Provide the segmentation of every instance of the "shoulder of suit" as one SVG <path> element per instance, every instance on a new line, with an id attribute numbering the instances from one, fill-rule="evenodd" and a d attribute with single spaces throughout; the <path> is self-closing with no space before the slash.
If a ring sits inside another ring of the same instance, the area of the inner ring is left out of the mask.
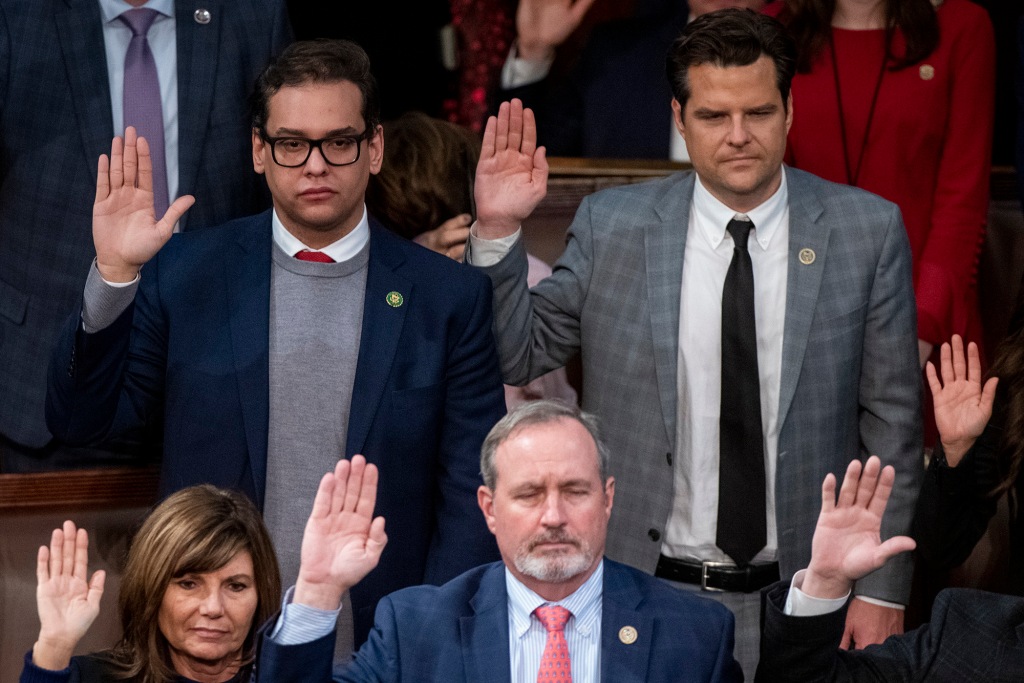
<path id="1" fill-rule="evenodd" d="M 826 210 L 844 210 L 854 204 L 862 209 L 886 213 L 898 211 L 898 207 L 893 203 L 879 196 L 862 189 L 848 185 L 829 181 L 807 172 L 787 166 L 786 170 L 790 205 L 809 194 L 818 199 Z"/>
<path id="2" fill-rule="evenodd" d="M 398 608 L 405 607 L 434 606 L 439 610 L 462 611 L 477 592 L 485 578 L 497 581 L 494 572 L 501 573 L 500 586 L 504 587 L 504 564 L 498 561 L 473 568 L 439 586 L 431 585 L 422 585 L 403 588 L 391 594 L 386 598 Z"/>
<path id="3" fill-rule="evenodd" d="M 664 581 L 633 567 L 609 560 L 605 558 L 605 586 L 610 588 L 612 582 L 629 582 L 645 597 L 638 610 L 651 612 L 655 617 L 664 617 L 686 621 L 698 616 L 703 620 L 728 620 L 730 612 L 724 605 L 701 597 L 697 594 L 674 587 Z"/>

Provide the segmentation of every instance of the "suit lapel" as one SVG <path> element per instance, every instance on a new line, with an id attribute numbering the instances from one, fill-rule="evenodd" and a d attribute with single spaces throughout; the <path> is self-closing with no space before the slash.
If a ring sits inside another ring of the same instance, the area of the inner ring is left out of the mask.
<path id="1" fill-rule="evenodd" d="M 677 370 L 681 281 L 690 205 L 693 191 L 693 174 L 686 174 L 666 195 L 656 208 L 662 222 L 649 224 L 645 230 L 645 241 L 648 302 L 654 351 L 654 362 L 662 411 L 669 443 L 675 444 L 677 414 Z"/>
<path id="2" fill-rule="evenodd" d="M 612 562 L 605 560 L 602 615 L 601 680 L 607 683 L 631 680 L 645 680 L 649 671 L 649 663 L 654 632 L 654 621 L 652 615 L 643 613 L 639 608 L 644 596 L 626 570 Z M 631 637 L 630 627 L 635 633 L 635 641 Z"/>
<path id="3" fill-rule="evenodd" d="M 405 256 L 383 232 L 384 228 L 371 219 L 370 248 L 361 336 L 348 429 L 346 453 L 348 457 L 361 452 L 385 389 L 409 307 L 417 305 L 412 282 L 397 272 Z M 396 306 L 390 296 L 393 291 L 401 295 L 401 302 Z"/>
<path id="4" fill-rule="evenodd" d="M 269 312 L 272 235 L 271 226 L 271 212 L 267 211 L 234 228 L 233 253 L 224 259 L 224 264 L 228 296 L 225 317 L 229 324 L 233 358 L 251 471 L 258 501 L 262 502 L 265 489 L 269 409 Z"/>
<path id="5" fill-rule="evenodd" d="M 511 673 L 509 645 L 507 593 L 505 587 L 504 565 L 500 562 L 492 565 L 483 577 L 476 594 L 469 603 L 474 615 L 459 618 L 459 626 L 463 658 L 465 681 L 491 681 L 495 683 L 510 683 Z"/>
<path id="6" fill-rule="evenodd" d="M 203 0 L 202 7 L 208 10 L 212 18 L 206 25 L 196 22 L 193 15 L 198 5 L 187 2 L 175 2 L 177 47 L 179 170 L 179 196 L 194 193 L 199 164 L 208 128 L 206 124 L 213 106 L 222 20 L 226 9 L 219 0 Z M 182 218 L 182 228 L 187 227 L 189 214 Z"/>
<path id="7" fill-rule="evenodd" d="M 98 3 L 93 0 L 72 0 L 55 12 L 56 25 L 75 110 L 76 118 L 86 156 L 93 159 L 110 148 L 113 125 L 101 16 Z M 94 184 L 96 179 L 96 166 L 94 162 L 90 167 L 90 176 Z"/>
<path id="8" fill-rule="evenodd" d="M 794 396 L 817 303 L 823 273 L 826 263 L 831 226 L 817 222 L 824 210 L 812 189 L 807 186 L 802 177 L 786 168 L 789 203 L 789 234 L 787 286 L 778 423 L 781 432 Z M 801 261 L 800 254 L 804 249 L 813 250 L 813 262 L 808 265 Z"/>

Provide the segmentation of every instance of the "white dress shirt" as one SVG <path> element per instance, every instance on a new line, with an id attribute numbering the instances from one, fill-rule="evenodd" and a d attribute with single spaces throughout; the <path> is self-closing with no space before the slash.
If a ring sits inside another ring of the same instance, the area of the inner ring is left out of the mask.
<path id="1" fill-rule="evenodd" d="M 347 261 L 360 252 L 369 240 L 369 229 L 367 211 L 364 203 L 362 216 L 358 224 L 347 234 L 338 240 L 321 249 L 311 249 L 286 229 L 274 208 L 272 218 L 273 239 L 276 245 L 289 256 L 293 257 L 298 253 L 305 250 L 322 252 L 337 262 Z"/>
<path id="2" fill-rule="evenodd" d="M 549 602 L 525 586 L 506 568 L 505 572 L 508 601 L 510 666 L 512 683 L 536 683 L 548 632 L 533 613 L 536 608 L 545 605 L 558 605 L 567 609 L 571 614 L 564 631 L 570 658 L 573 683 L 599 683 L 600 677 L 602 600 L 603 596 L 603 559 L 593 573 L 575 592 L 559 602 Z"/>
<path id="3" fill-rule="evenodd" d="M 690 209 L 682 273 L 679 332 L 677 390 L 678 402 L 677 439 L 674 463 L 674 501 L 661 550 L 668 557 L 701 561 L 730 561 L 716 545 L 719 474 L 719 427 L 721 392 L 721 321 L 722 291 L 735 246 L 725 227 L 738 214 L 711 195 L 697 177 Z M 786 293 L 789 226 L 788 193 L 784 173 L 779 189 L 766 201 L 745 215 L 755 224 L 748 246 L 754 273 L 758 366 L 765 459 L 767 546 L 753 559 L 755 563 L 774 561 L 777 554 L 777 532 L 774 512 L 779 400 Z"/>
<path id="4" fill-rule="evenodd" d="M 160 13 L 151 26 L 147 34 L 147 40 L 155 61 L 160 87 L 164 132 L 164 142 L 169 203 L 177 198 L 179 189 L 177 56 L 176 27 L 174 16 L 174 0 L 150 0 L 142 6 Z M 112 135 L 124 136 L 123 91 L 125 57 L 132 35 L 131 30 L 117 17 L 134 7 L 123 0 L 99 0 L 102 19 L 113 123 Z"/>

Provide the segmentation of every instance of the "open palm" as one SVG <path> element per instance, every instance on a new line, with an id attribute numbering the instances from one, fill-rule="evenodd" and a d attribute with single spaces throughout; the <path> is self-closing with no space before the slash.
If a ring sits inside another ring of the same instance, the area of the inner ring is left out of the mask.
<path id="1" fill-rule="evenodd" d="M 933 364 L 929 362 L 926 368 L 927 379 L 932 393 L 936 425 L 950 466 L 956 466 L 983 431 L 991 416 L 998 378 L 991 378 L 982 386 L 979 354 L 977 346 L 973 341 L 968 346 L 965 358 L 963 342 L 959 335 L 954 335 L 951 342 L 942 344 L 940 355 L 940 366 L 941 380 Z"/>
<path id="2" fill-rule="evenodd" d="M 295 597 L 296 602 L 311 604 L 304 596 L 311 593 L 317 606 L 328 609 L 336 608 L 342 594 L 357 583 L 376 566 L 387 540 L 382 517 L 373 518 L 378 478 L 377 466 L 367 464 L 363 456 L 355 455 L 351 460 L 340 460 L 334 472 L 325 474 L 319 486 L 303 537 L 300 568 Z"/>
<path id="3" fill-rule="evenodd" d="M 93 237 L 97 255 L 97 264 L 103 276 L 112 281 L 125 281 L 133 279 L 139 268 L 153 257 L 171 236 L 174 226 L 195 200 L 190 196 L 178 198 L 159 221 L 155 219 L 152 184 L 152 160 L 146 140 L 137 136 L 134 128 L 128 127 L 123 140 L 116 136 L 112 142 L 110 156 L 101 155 L 97 169 L 97 187 L 93 211 Z"/>

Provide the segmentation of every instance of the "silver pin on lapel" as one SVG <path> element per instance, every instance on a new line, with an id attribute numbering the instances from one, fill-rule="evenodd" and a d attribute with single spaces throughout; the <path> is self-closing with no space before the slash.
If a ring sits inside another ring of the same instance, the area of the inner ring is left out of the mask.
<path id="1" fill-rule="evenodd" d="M 209 24 L 212 18 L 211 12 L 207 9 L 203 8 L 198 8 L 200 9 L 196 9 L 193 16 L 196 23 L 203 25 Z"/>

